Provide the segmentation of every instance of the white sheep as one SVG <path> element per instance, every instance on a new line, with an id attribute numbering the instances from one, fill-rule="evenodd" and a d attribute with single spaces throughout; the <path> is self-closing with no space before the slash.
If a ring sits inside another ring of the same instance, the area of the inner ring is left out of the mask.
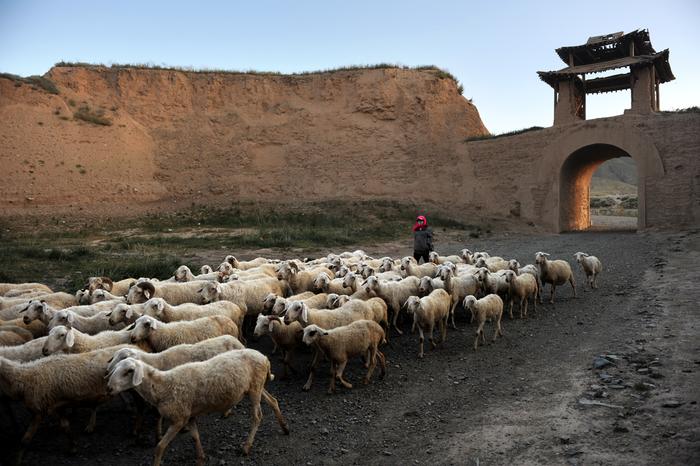
<path id="1" fill-rule="evenodd" d="M 133 304 L 142 303 L 152 298 L 157 297 L 163 298 L 169 303 L 173 305 L 198 302 L 200 298 L 199 293 L 203 286 L 213 282 L 207 281 L 193 281 L 182 283 L 166 283 L 154 282 L 151 280 L 145 280 L 137 283 L 129 289 L 126 301 L 129 304 Z"/>
<path id="2" fill-rule="evenodd" d="M 34 299 L 28 298 L 20 298 L 1 301 L 0 304 L 0 319 L 14 319 L 19 317 L 19 311 L 25 307 Z M 62 292 L 57 292 L 53 293 L 41 295 L 40 300 L 45 302 L 51 307 L 60 309 L 78 305 L 77 300 L 75 296 L 71 294 Z"/>
<path id="3" fill-rule="evenodd" d="M 108 318 L 111 326 L 115 327 L 122 323 L 127 326 L 133 324 L 143 313 L 143 307 L 144 303 L 128 305 L 130 304 L 120 303 L 111 311 L 108 312 Z"/>
<path id="4" fill-rule="evenodd" d="M 100 302 L 104 302 L 111 301 L 115 303 L 126 302 L 126 296 L 118 296 L 106 290 L 102 289 L 97 289 L 91 293 L 88 299 L 88 304 L 94 304 Z"/>
<path id="5" fill-rule="evenodd" d="M 33 334 L 27 329 L 15 326 L 3 325 L 0 329 L 0 347 L 9 346 L 15 346 L 22 345 L 34 338 Z"/>
<path id="6" fill-rule="evenodd" d="M 198 280 L 221 281 L 223 275 L 218 272 L 210 271 L 212 272 L 204 273 L 195 276 L 189 267 L 185 265 L 180 265 L 176 270 L 172 278 L 174 282 L 186 282 Z"/>
<path id="7" fill-rule="evenodd" d="M 249 315 L 256 315 L 262 313 L 264 309 L 264 300 L 271 293 L 280 296 L 289 295 L 288 290 L 284 285 L 274 278 L 269 277 L 267 278 L 244 282 L 235 281 L 226 283 L 205 282 L 198 291 L 199 295 L 199 300 L 204 304 L 217 301 L 224 300 L 230 301 L 236 304 Z"/>
<path id="8" fill-rule="evenodd" d="M 548 282 L 551 286 L 550 304 L 554 304 L 554 297 L 556 286 L 563 285 L 568 281 L 571 285 L 573 292 L 573 297 L 576 298 L 576 290 L 574 276 L 569 263 L 563 260 L 555 260 L 551 261 L 546 258 L 550 255 L 543 252 L 537 252 L 535 258 L 535 263 L 540 267 L 540 276 L 543 286 Z"/>
<path id="9" fill-rule="evenodd" d="M 384 300 L 388 307 L 393 313 L 392 324 L 395 330 L 401 335 L 403 332 L 398 328 L 397 323 L 398 316 L 401 308 L 408 298 L 418 294 L 418 288 L 420 281 L 419 277 L 411 276 L 397 282 L 393 281 L 380 281 L 377 277 L 371 276 L 362 284 L 367 294 L 373 293 Z"/>
<path id="10" fill-rule="evenodd" d="M 92 404 L 99 403 L 109 398 L 106 387 L 105 368 L 108 360 L 119 347 L 115 347 L 78 355 L 57 355 L 25 363 L 21 363 L 0 357 L 0 393 L 12 399 L 21 401 L 32 414 L 33 418 L 21 441 L 21 448 L 18 459 L 20 462 L 24 450 L 30 442 L 45 416 L 55 412 L 65 405 L 78 402 Z M 94 409 L 86 431 L 91 432 L 95 425 L 95 414 Z M 65 429 L 69 428 L 68 420 L 62 417 L 61 424 Z"/>
<path id="11" fill-rule="evenodd" d="M 474 274 L 479 283 L 479 286 L 484 294 L 499 294 L 502 298 L 507 299 L 509 290 L 509 286 L 504 277 L 505 270 L 500 270 L 494 273 L 490 272 L 487 268 L 483 267 L 477 270 Z"/>
<path id="12" fill-rule="evenodd" d="M 208 274 L 214 272 L 213 268 L 209 265 L 203 265 L 200 269 L 200 273 L 201 275 Z"/>
<path id="13" fill-rule="evenodd" d="M 288 325 L 283 322 L 278 315 L 266 315 L 260 314 L 257 319 L 254 331 L 254 336 L 258 338 L 264 335 L 269 335 L 273 342 L 276 348 L 280 348 L 283 352 L 284 376 L 286 377 L 289 371 L 296 372 L 292 364 L 292 360 L 295 352 L 302 346 L 303 328 L 300 323 L 295 321 Z"/>
<path id="14" fill-rule="evenodd" d="M 451 301 L 450 295 L 443 289 L 436 289 L 427 296 L 420 298 L 417 296 L 410 296 L 406 302 L 406 308 L 408 313 L 413 315 L 414 321 L 419 330 L 419 359 L 424 357 L 423 345 L 424 341 L 424 332 L 427 333 L 431 348 L 434 349 L 436 345 L 433 339 L 433 332 L 436 322 L 438 325 L 441 337 L 440 342 L 444 342 L 446 337 L 446 329 L 449 316 Z"/>
<path id="15" fill-rule="evenodd" d="M 490 294 L 478 300 L 472 294 L 464 298 L 464 307 L 470 310 L 477 320 L 478 326 L 474 343 L 474 350 L 477 350 L 480 335 L 484 344 L 485 338 L 483 329 L 487 319 L 491 319 L 495 321 L 495 331 L 493 341 L 494 343 L 498 335 L 503 336 L 501 324 L 503 309 L 503 300 L 496 294 Z"/>
<path id="16" fill-rule="evenodd" d="M 245 312 L 237 305 L 229 301 L 217 301 L 209 304 L 201 305 L 190 303 L 186 303 L 176 306 L 171 305 L 161 298 L 153 298 L 143 304 L 143 310 L 142 315 L 148 315 L 156 318 L 164 323 L 168 323 L 176 321 L 193 320 L 203 317 L 215 315 L 222 315 L 229 318 L 236 324 L 239 329 L 242 328 Z"/>
<path id="17" fill-rule="evenodd" d="M 455 255 L 444 256 L 440 256 L 436 251 L 429 252 L 429 261 L 435 265 L 439 265 L 443 264 L 447 262 L 451 262 L 455 264 L 463 262 L 462 257 Z"/>
<path id="18" fill-rule="evenodd" d="M 0 283 L 0 296 L 3 296 L 7 293 L 12 290 L 19 290 L 40 291 L 44 292 L 48 294 L 54 292 L 51 288 L 44 284 L 40 283 Z"/>
<path id="19" fill-rule="evenodd" d="M 379 345 L 386 342 L 384 330 L 376 322 L 368 320 L 359 320 L 348 325 L 331 329 L 324 329 L 316 325 L 311 325 L 305 328 L 303 334 L 304 344 L 316 346 L 331 362 L 331 379 L 328 393 L 333 393 L 335 389 L 335 382 L 337 378 L 345 388 L 351 389 L 352 385 L 343 378 L 343 373 L 349 358 L 360 356 L 367 359 L 368 370 L 363 380 L 363 384 L 368 384 L 375 368 L 377 357 L 380 361 L 381 373 L 382 378 L 386 372 L 386 363 L 384 355 L 379 350 Z"/>
<path id="20" fill-rule="evenodd" d="M 94 335 L 89 335 L 72 328 L 61 326 L 56 326 L 51 330 L 42 347 L 42 355 L 47 356 L 60 352 L 71 353 L 83 353 L 118 345 L 131 343 L 131 336 L 129 331 L 125 329 L 118 331 L 104 331 Z"/>
<path id="21" fill-rule="evenodd" d="M 198 464 L 204 464 L 205 456 L 200 441 L 195 417 L 203 414 L 225 411 L 239 403 L 247 393 L 251 401 L 252 426 L 242 452 L 248 456 L 262 417 L 260 401 L 264 400 L 273 410 L 280 426 L 285 434 L 290 433 L 287 424 L 279 408 L 277 400 L 265 390 L 265 384 L 273 379 L 268 358 L 255 350 L 243 349 L 224 353 L 202 362 L 195 362 L 178 366 L 168 371 L 160 371 L 140 361 L 130 358 L 123 360 L 114 369 L 107 384 L 109 393 L 116 393 L 133 388 L 148 402 L 157 408 L 160 414 L 170 421 L 170 426 L 156 447 L 153 465 L 159 466 L 164 452 L 168 445 L 185 425 L 189 425 L 189 431 L 195 441 Z M 176 397 L 169 395 L 177 393 Z"/>
<path id="22" fill-rule="evenodd" d="M 316 277 L 313 282 L 315 290 L 313 291 L 319 292 L 339 294 L 351 294 L 353 289 L 344 287 L 344 278 L 339 278 L 331 279 L 326 273 L 320 272 Z"/>
<path id="23" fill-rule="evenodd" d="M 461 276 L 455 276 L 455 270 L 450 267 L 442 267 L 439 273 L 444 284 L 444 288 L 451 297 L 451 303 L 450 312 L 452 327 L 456 330 L 455 317 L 456 307 L 461 303 L 466 296 L 475 294 L 479 288 L 479 282 L 475 276 L 470 274 Z"/>
<path id="24" fill-rule="evenodd" d="M 155 352 L 159 352 L 171 347 L 181 344 L 190 344 L 223 335 L 230 335 L 238 338 L 239 330 L 235 323 L 227 317 L 219 315 L 204 317 L 190 321 L 179 321 L 166 324 L 144 314 L 130 327 L 126 328 L 130 331 L 130 343 L 136 343 L 143 342 Z"/>
<path id="25" fill-rule="evenodd" d="M 279 265 L 276 276 L 278 280 L 287 282 L 295 294 L 307 291 L 314 291 L 314 281 L 319 273 L 325 273 L 329 278 L 333 278 L 334 275 L 332 271 L 326 267 L 318 267 L 308 270 L 301 270 L 298 264 L 293 261 L 285 261 Z"/>
<path id="26" fill-rule="evenodd" d="M 542 283 L 540 277 L 540 269 L 536 265 L 532 264 L 528 264 L 522 267 L 517 260 L 513 259 L 509 261 L 509 269 L 513 271 L 518 275 L 521 275 L 526 273 L 531 275 L 536 278 L 537 286 L 537 299 L 538 303 L 542 304 L 541 295 L 542 287 Z"/>
<path id="27" fill-rule="evenodd" d="M 574 256 L 576 261 L 580 264 L 586 276 L 589 286 L 593 289 L 598 288 L 597 283 L 597 277 L 602 272 L 603 268 L 601 261 L 595 256 L 591 256 L 583 252 L 577 252 Z"/>
<path id="28" fill-rule="evenodd" d="M 236 269 L 241 270 L 247 270 L 258 267 L 269 262 L 266 258 L 259 257 L 250 261 L 239 261 L 236 257 L 232 255 L 228 255 L 224 260 L 225 263 L 229 263 L 231 265 Z"/>
<path id="29" fill-rule="evenodd" d="M 57 310 L 49 322 L 48 327 L 50 329 L 60 325 L 76 329 L 86 334 L 93 335 L 108 330 L 119 330 L 125 327 L 124 323 L 116 326 L 111 326 L 109 318 L 110 311 L 103 311 L 92 316 L 88 317 L 81 316 L 69 310 Z"/>
<path id="30" fill-rule="evenodd" d="M 513 306 L 515 299 L 518 299 L 520 307 L 520 318 L 526 317 L 528 308 L 528 298 L 533 297 L 533 309 L 536 310 L 536 304 L 538 292 L 538 284 L 536 278 L 532 275 L 527 273 L 520 275 L 509 269 L 505 272 L 505 279 L 509 286 L 509 318 L 513 319 Z"/>
<path id="31" fill-rule="evenodd" d="M 424 276 L 435 277 L 437 273 L 437 266 L 430 262 L 419 265 L 414 258 L 410 256 L 406 256 L 401 260 L 400 271 L 407 276 L 414 276 L 420 278 Z"/>
<path id="32" fill-rule="evenodd" d="M 20 362 L 26 362 L 35 360 L 43 357 L 43 348 L 48 336 L 30 340 L 23 344 L 14 346 L 0 346 L 0 357 Z"/>

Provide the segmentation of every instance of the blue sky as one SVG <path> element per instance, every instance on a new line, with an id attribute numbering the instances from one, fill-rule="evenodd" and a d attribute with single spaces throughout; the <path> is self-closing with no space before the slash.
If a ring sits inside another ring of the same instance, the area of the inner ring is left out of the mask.
<path id="1" fill-rule="evenodd" d="M 386 62 L 414 65 L 434 64 L 452 72 L 465 85 L 464 97 L 472 98 L 489 130 L 496 133 L 537 125 L 552 125 L 552 89 L 538 79 L 535 71 L 557 69 L 565 66 L 554 52 L 555 47 L 582 44 L 590 36 L 647 27 L 656 50 L 671 49 L 670 63 L 678 80 L 661 86 L 662 109 L 700 105 L 700 0 L 634 1 L 531 2 L 517 1 L 467 2 L 453 1 L 264 1 L 211 1 L 191 2 L 169 1 L 0 0 L 0 71 L 23 75 L 43 74 L 59 60 L 105 63 L 148 63 L 207 68 L 274 70 L 288 72 L 331 68 L 344 65 Z M 621 113 L 629 101 L 628 91 L 589 97 L 588 118 Z"/>

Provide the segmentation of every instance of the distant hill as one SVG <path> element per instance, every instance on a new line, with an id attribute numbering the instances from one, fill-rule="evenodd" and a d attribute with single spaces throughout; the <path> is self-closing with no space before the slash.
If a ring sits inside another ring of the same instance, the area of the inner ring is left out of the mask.
<path id="1" fill-rule="evenodd" d="M 622 157 L 609 160 L 600 166 L 594 174 L 591 183 L 591 196 L 622 195 L 633 195 L 637 193 L 637 170 L 634 161 L 628 157 Z"/>

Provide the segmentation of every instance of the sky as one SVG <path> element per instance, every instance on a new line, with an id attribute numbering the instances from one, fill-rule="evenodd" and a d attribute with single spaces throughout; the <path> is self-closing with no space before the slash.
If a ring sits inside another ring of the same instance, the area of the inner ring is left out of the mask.
<path id="1" fill-rule="evenodd" d="M 648 28 L 656 51 L 670 48 L 670 61 L 676 80 L 661 86 L 661 107 L 666 110 L 700 105 L 700 0 L 632 1 L 497 1 L 326 0 L 308 1 L 184 1 L 0 0 L 0 71 L 23 75 L 43 74 L 60 60 L 99 63 L 142 63 L 200 68 L 293 72 L 386 62 L 412 66 L 433 64 L 453 73 L 464 86 L 464 97 L 473 99 L 487 128 L 494 134 L 534 126 L 551 126 L 553 115 L 553 90 L 536 75 L 537 70 L 553 70 L 565 67 L 553 50 L 559 46 L 584 44 L 589 36 Z M 629 91 L 588 96 L 587 118 L 620 114 L 629 104 Z"/>

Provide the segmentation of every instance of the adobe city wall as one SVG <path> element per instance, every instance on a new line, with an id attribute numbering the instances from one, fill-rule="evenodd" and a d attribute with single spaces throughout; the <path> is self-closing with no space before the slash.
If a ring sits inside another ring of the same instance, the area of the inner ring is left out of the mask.
<path id="1" fill-rule="evenodd" d="M 466 193 L 466 204 L 474 208 L 474 213 L 489 217 L 503 215 L 529 223 L 553 233 L 588 228 L 588 190 L 590 178 L 598 165 L 611 158 L 630 155 L 637 165 L 639 180 L 639 229 L 682 229 L 700 226 L 700 113 L 654 113 L 646 115 L 625 115 L 578 122 L 496 139 L 468 142 L 464 150 L 465 165 L 473 170 L 457 189 Z"/>

